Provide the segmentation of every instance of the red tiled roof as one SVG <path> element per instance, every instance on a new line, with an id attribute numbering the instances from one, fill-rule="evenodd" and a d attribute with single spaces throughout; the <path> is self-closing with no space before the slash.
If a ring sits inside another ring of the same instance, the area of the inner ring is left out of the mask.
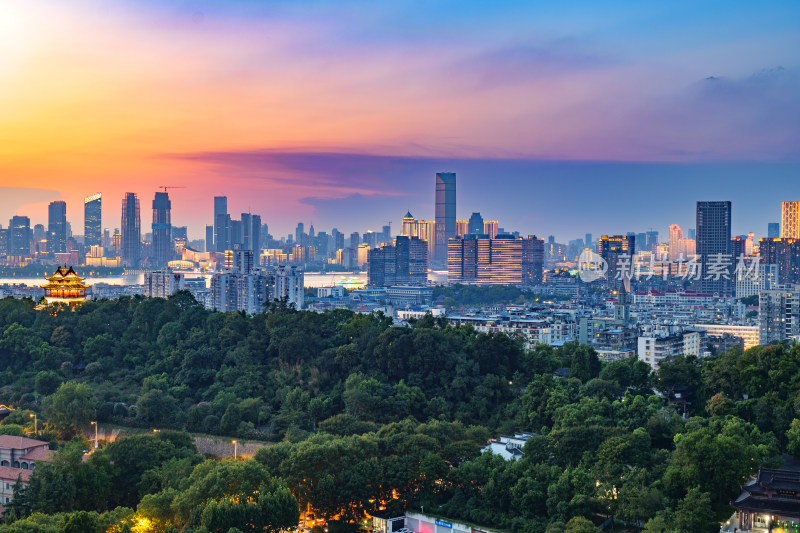
<path id="1" fill-rule="evenodd" d="M 35 440 L 17 436 L 5 435 L 0 435 L 0 448 L 26 449 L 49 444 L 48 442 Z"/>
<path id="2" fill-rule="evenodd" d="M 55 452 L 51 450 L 44 448 L 36 448 L 23 456 L 19 458 L 23 460 L 34 461 L 49 461 Z"/>
<path id="3" fill-rule="evenodd" d="M 5 466 L 0 466 L 0 479 L 4 480 L 8 480 L 16 482 L 19 477 L 23 482 L 27 482 L 30 478 L 33 473 L 33 470 L 27 470 L 18 468 L 14 468 Z"/>

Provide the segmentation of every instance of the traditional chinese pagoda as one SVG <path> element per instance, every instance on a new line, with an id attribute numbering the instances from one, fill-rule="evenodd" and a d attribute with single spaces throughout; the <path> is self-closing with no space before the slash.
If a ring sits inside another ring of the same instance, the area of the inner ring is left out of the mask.
<path id="1" fill-rule="evenodd" d="M 65 267 L 59 267 L 51 277 L 47 278 L 48 282 L 43 288 L 45 292 L 43 305 L 48 305 L 56 303 L 64 303 L 70 307 L 74 307 L 81 304 L 85 301 L 87 285 L 83 283 L 84 278 L 79 276 L 71 267 L 63 266 Z"/>
<path id="2" fill-rule="evenodd" d="M 791 471 L 762 468 L 754 479 L 750 480 L 747 484 L 741 487 L 742 491 L 740 496 L 730 504 L 737 510 L 739 530 L 743 532 L 772 530 L 781 527 L 781 531 L 797 531 L 800 527 L 800 473 Z"/>

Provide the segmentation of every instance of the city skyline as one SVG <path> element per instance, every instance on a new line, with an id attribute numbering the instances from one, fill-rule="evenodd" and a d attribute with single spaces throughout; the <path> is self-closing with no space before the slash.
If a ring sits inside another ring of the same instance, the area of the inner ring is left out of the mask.
<path id="1" fill-rule="evenodd" d="M 121 195 L 131 190 L 148 203 L 160 186 L 185 186 L 172 196 L 174 222 L 189 226 L 193 238 L 202 238 L 211 195 L 228 195 L 231 213 L 258 212 L 276 235 L 290 233 L 298 219 L 347 231 L 380 226 L 389 214 L 396 228 L 406 210 L 426 219 L 434 218 L 427 180 L 434 172 L 456 172 L 459 177 L 459 219 L 477 211 L 509 228 L 566 239 L 590 230 L 597 234 L 691 225 L 693 201 L 717 199 L 752 203 L 752 214 L 738 208 L 733 231 L 739 234 L 778 220 L 770 205 L 792 199 L 791 185 L 800 173 L 798 33 L 796 25 L 800 6 L 791 2 L 646 5 L 622 2 L 542 6 L 513 3 L 498 7 L 472 2 L 325 5 L 192 2 L 178 6 L 152 2 L 83 0 L 72 6 L 41 0 L 0 5 L 0 51 L 3 55 L 0 128 L 11 133 L 0 145 L 0 216 L 25 215 L 44 223 L 49 202 L 66 200 L 68 220 L 76 227 L 82 198 L 100 191 L 106 198 L 103 227 L 115 227 Z M 592 207 L 612 199 L 608 188 L 630 191 L 629 223 Z M 640 206 L 650 201 L 649 181 L 672 206 Z M 763 201 L 768 188 L 786 195 Z M 544 193 L 548 201 L 529 205 Z"/>

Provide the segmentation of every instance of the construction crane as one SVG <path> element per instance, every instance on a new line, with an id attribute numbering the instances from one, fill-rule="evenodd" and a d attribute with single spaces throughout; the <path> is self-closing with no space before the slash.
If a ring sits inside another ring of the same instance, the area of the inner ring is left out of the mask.
<path id="1" fill-rule="evenodd" d="M 167 191 L 167 189 L 186 188 L 185 186 L 158 186 L 158 188 L 160 188 L 164 189 L 165 194 Z"/>

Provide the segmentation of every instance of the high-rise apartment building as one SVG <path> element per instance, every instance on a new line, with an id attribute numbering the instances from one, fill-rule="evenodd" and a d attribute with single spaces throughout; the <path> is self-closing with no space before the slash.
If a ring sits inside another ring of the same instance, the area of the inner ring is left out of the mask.
<path id="1" fill-rule="evenodd" d="M 800 239 L 800 201 L 792 201 L 790 202 L 782 202 L 781 233 L 781 238 Z"/>
<path id="2" fill-rule="evenodd" d="M 483 226 L 483 234 L 487 235 L 490 238 L 496 238 L 499 233 L 499 221 L 495 220 L 489 221 L 484 221 Z"/>
<path id="3" fill-rule="evenodd" d="M 99 193 L 84 198 L 84 244 L 88 247 L 96 245 L 103 246 L 102 237 L 102 197 L 100 193 Z"/>
<path id="4" fill-rule="evenodd" d="M 166 192 L 156 192 L 152 205 L 153 210 L 152 229 L 152 244 L 150 250 L 150 262 L 153 267 L 160 268 L 166 266 L 173 256 L 173 250 L 171 216 L 171 202 Z"/>
<path id="5" fill-rule="evenodd" d="M 139 200 L 135 193 L 127 192 L 122 203 L 121 232 L 121 238 L 120 242 L 122 262 L 125 266 L 134 267 L 138 266 L 141 258 L 141 232 L 140 209 Z"/>
<path id="6" fill-rule="evenodd" d="M 255 215 L 248 213 L 242 213 L 241 218 L 241 229 L 242 233 L 241 246 L 244 249 L 255 251 L 260 250 L 261 238 L 261 218 L 259 215 Z"/>
<path id="7" fill-rule="evenodd" d="M 784 239 L 780 238 L 768 239 L 759 239 L 759 255 L 763 264 L 772 265 L 777 265 L 778 271 L 778 281 L 781 285 L 800 284 L 800 239 Z"/>
<path id="8" fill-rule="evenodd" d="M 436 185 L 435 204 L 435 214 L 436 232 L 435 241 L 436 245 L 435 250 L 437 261 L 447 261 L 448 240 L 456 236 L 456 173 L 437 173 L 435 180 Z"/>
<path id="9" fill-rule="evenodd" d="M 759 343 L 765 345 L 775 341 L 796 340 L 800 337 L 800 285 L 783 285 L 771 290 L 762 291 L 759 296 Z"/>
<path id="10" fill-rule="evenodd" d="M 730 294 L 734 266 L 731 254 L 731 201 L 698 201 L 696 212 L 696 245 L 697 259 L 700 266 L 701 278 L 697 284 L 701 292 L 708 294 Z"/>
<path id="11" fill-rule="evenodd" d="M 494 239 L 477 235 L 468 235 L 463 238 L 450 239 L 448 247 L 448 281 L 452 283 L 508 285 L 521 285 L 541 283 L 544 257 L 544 241 L 534 236 L 530 236 L 526 239 L 501 236 Z"/>
<path id="12" fill-rule="evenodd" d="M 466 220 L 456 220 L 456 237 L 462 237 L 465 235 L 469 234 L 469 222 Z"/>
<path id="13" fill-rule="evenodd" d="M 62 253 L 66 252 L 67 231 L 66 210 L 66 203 L 63 201 L 52 201 L 48 207 L 48 251 L 51 253 Z"/>

